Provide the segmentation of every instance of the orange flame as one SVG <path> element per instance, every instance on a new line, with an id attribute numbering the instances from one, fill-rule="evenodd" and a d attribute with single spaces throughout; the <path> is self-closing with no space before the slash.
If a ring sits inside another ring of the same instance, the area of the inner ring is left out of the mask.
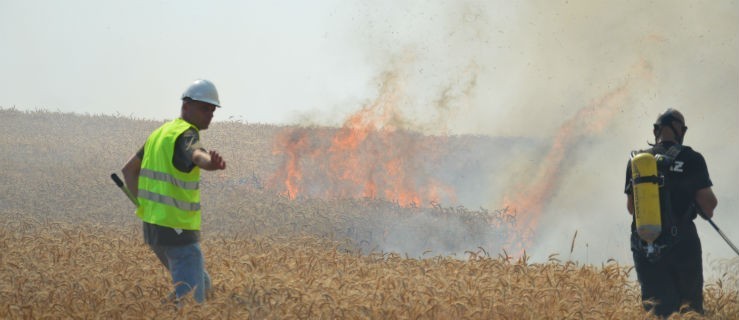
<path id="1" fill-rule="evenodd" d="M 299 194 L 303 176 L 300 170 L 300 164 L 299 164 L 302 154 L 310 151 L 310 138 L 306 130 L 294 130 L 278 138 L 285 147 L 285 148 L 278 150 L 274 150 L 273 153 L 277 154 L 284 153 L 286 157 L 284 167 L 284 172 L 282 175 L 282 180 L 285 186 L 287 195 L 292 198 Z"/>
<path id="2" fill-rule="evenodd" d="M 398 76 L 386 73 L 380 96 L 374 101 L 349 117 L 342 126 L 332 134 L 327 130 L 301 128 L 285 130 L 275 141 L 273 154 L 284 154 L 284 163 L 272 179 L 273 184 L 284 186 L 284 190 L 291 199 L 303 195 L 327 198 L 345 198 L 349 197 L 384 198 L 409 207 L 442 200 L 454 200 L 454 191 L 423 172 L 423 153 L 434 146 L 424 141 L 425 137 L 396 129 L 396 125 L 403 122 L 397 107 L 401 87 Z"/>
<path id="3" fill-rule="evenodd" d="M 562 124 L 555 136 L 550 149 L 540 162 L 541 166 L 533 177 L 515 188 L 513 193 L 505 195 L 503 199 L 504 206 L 515 213 L 517 234 L 514 239 L 509 239 L 509 245 L 516 249 L 521 250 L 530 244 L 538 226 L 539 218 L 559 183 L 563 173 L 563 163 L 566 157 L 584 137 L 601 133 L 609 124 L 620 108 L 632 95 L 633 87 L 640 82 L 634 80 L 651 79 L 651 67 L 646 61 L 642 61 L 633 67 L 628 76 L 636 75 L 636 77 L 628 77 L 623 84 L 608 92 L 589 105 L 580 109 L 577 113 Z"/>

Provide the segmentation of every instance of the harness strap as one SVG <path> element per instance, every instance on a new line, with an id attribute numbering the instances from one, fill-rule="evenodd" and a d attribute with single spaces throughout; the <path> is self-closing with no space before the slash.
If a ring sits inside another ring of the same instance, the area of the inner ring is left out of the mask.
<path id="1" fill-rule="evenodd" d="M 650 183 L 654 183 L 660 185 L 662 185 L 664 181 L 662 177 L 654 176 L 642 176 L 644 177 L 639 177 L 632 179 L 632 184 Z"/>
<path id="2" fill-rule="evenodd" d="M 678 144 L 673 144 L 675 145 L 670 146 L 670 148 L 664 153 L 668 156 L 673 159 L 673 160 L 677 158 L 678 154 L 682 151 L 682 146 Z"/>

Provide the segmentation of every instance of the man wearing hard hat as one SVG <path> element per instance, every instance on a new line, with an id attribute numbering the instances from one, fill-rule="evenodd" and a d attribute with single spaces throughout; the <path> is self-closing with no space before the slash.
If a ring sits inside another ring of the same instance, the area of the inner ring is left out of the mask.
<path id="1" fill-rule="evenodd" d="M 656 142 L 649 149 L 633 152 L 627 168 L 626 180 L 627 208 L 632 217 L 631 249 L 645 309 L 663 317 L 668 317 L 685 305 L 694 312 L 703 313 L 703 283 L 701 243 L 693 220 L 700 214 L 710 219 L 717 204 L 717 200 L 711 188 L 712 184 L 704 157 L 693 149 L 682 144 L 687 128 L 683 115 L 675 109 L 669 109 L 660 115 L 652 128 Z"/>
<path id="2" fill-rule="evenodd" d="M 206 292 L 210 287 L 210 278 L 205 268 L 204 258 L 199 245 L 201 220 L 200 194 L 199 190 L 200 170 L 223 170 L 227 167 L 224 159 L 215 151 L 207 151 L 200 143 L 199 131 L 207 129 L 220 102 L 215 86 L 209 80 L 197 80 L 188 87 L 182 95 L 181 113 L 180 118 L 167 122 L 153 132 L 138 152 L 132 156 L 122 169 L 126 184 L 139 203 L 136 213 L 143 221 L 143 232 L 145 241 L 170 273 L 175 286 L 175 294 L 178 299 L 194 290 L 193 297 L 198 302 L 204 302 Z"/>

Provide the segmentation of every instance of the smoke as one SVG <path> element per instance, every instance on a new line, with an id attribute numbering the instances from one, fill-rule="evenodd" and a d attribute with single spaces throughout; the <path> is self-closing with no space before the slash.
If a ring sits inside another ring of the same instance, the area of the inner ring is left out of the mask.
<path id="1" fill-rule="evenodd" d="M 660 2 L 621 2 L 611 5 L 595 2 L 570 2 L 525 8 L 520 14 L 532 23 L 525 29 L 524 47 L 539 47 L 522 57 L 533 67 L 523 68 L 527 84 L 520 86 L 519 95 L 505 113 L 506 129 L 498 132 L 518 132 L 511 127 L 528 128 L 521 135 L 533 134 L 551 142 L 552 150 L 556 150 L 558 133 L 572 121 L 590 121 L 593 117 L 580 114 L 585 109 L 622 87 L 624 99 L 605 107 L 612 113 L 599 130 L 590 130 L 584 126 L 576 126 L 559 162 L 550 163 L 546 151 L 538 158 L 541 162 L 528 171 L 535 175 L 538 170 L 554 170 L 554 189 L 541 204 L 542 211 L 536 234 L 532 255 L 542 258 L 553 252 L 569 255 L 571 239 L 574 232 L 579 231 L 572 256 L 579 260 L 597 263 L 612 257 L 629 264 L 630 254 L 626 240 L 630 218 L 625 209 L 625 197 L 622 193 L 628 150 L 643 148 L 651 137 L 651 124 L 659 113 L 670 106 L 682 110 L 691 124 L 685 141 L 706 156 L 720 204 L 716 219 L 722 219 L 727 227 L 736 223 L 737 186 L 727 177 L 737 177 L 737 166 L 724 159 L 736 159 L 738 152 L 726 149 L 726 137 L 737 136 L 736 126 L 728 123 L 739 119 L 738 71 L 736 58 L 739 54 L 738 38 L 737 2 L 676 3 Z M 729 257 L 733 255 L 706 223 L 697 220 L 708 257 Z M 646 65 L 648 77 L 632 67 Z M 721 128 L 727 132 L 719 134 L 713 127 Z M 734 231 L 734 239 L 739 238 L 739 231 Z"/>
<path id="2" fill-rule="evenodd" d="M 587 137 L 600 134 L 604 129 L 611 122 L 619 107 L 625 103 L 633 96 L 635 88 L 644 82 L 638 80 L 647 80 L 651 77 L 650 66 L 644 62 L 634 66 L 634 73 L 621 84 L 605 94 L 596 101 L 581 108 L 561 125 L 551 140 L 551 146 L 548 152 L 538 164 L 539 170 L 538 174 L 533 175 L 529 183 L 535 191 L 532 196 L 528 190 L 518 191 L 519 197 L 524 199 L 514 199 L 514 203 L 517 202 L 540 203 L 544 201 L 552 191 L 552 187 L 556 185 L 565 168 L 562 168 L 566 157 Z"/>
<path id="3" fill-rule="evenodd" d="M 552 253 L 595 264 L 611 258 L 630 264 L 627 241 L 630 218 L 625 209 L 624 185 L 626 160 L 630 150 L 644 147 L 651 138 L 651 124 L 667 106 L 682 110 L 690 127 L 685 142 L 705 155 L 720 204 L 715 219 L 732 239 L 739 241 L 738 225 L 739 193 L 734 182 L 739 175 L 736 149 L 726 146 L 739 134 L 736 123 L 739 119 L 739 41 L 739 4 L 735 1 L 696 1 L 692 2 L 644 1 L 599 2 L 583 1 L 532 1 L 523 3 L 498 1 L 413 2 L 380 2 L 347 4 L 342 8 L 352 21 L 347 33 L 379 76 L 370 81 L 372 95 L 360 105 L 368 105 L 390 79 L 397 86 L 395 127 L 430 134 L 479 134 L 491 137 L 521 137 L 520 143 L 481 154 L 486 172 L 452 171 L 454 176 L 487 176 L 485 184 L 457 190 L 458 199 L 475 199 L 488 208 L 503 208 L 506 196 L 539 194 L 538 199 L 524 199 L 520 206 L 537 213 L 528 217 L 532 233 L 526 251 L 541 260 Z M 702 221 L 698 223 L 707 256 L 721 258 L 733 256 L 726 245 Z M 340 113 L 334 123 L 342 123 L 347 116 Z M 326 122 L 306 116 L 308 122 Z M 572 248 L 572 236 L 577 230 L 578 236 Z"/>
<path id="4" fill-rule="evenodd" d="M 393 217 L 384 213 L 373 217 L 377 220 L 383 220 L 380 224 L 383 228 L 382 237 L 376 241 L 376 246 L 370 249 L 385 252 L 401 253 L 414 258 L 444 255 L 456 256 L 460 258 L 468 256 L 470 252 L 479 255 L 494 255 L 501 252 L 489 252 L 489 248 L 500 248 L 506 243 L 510 233 L 514 230 L 506 218 L 505 212 L 496 211 L 492 212 L 484 211 L 473 212 L 460 208 L 445 208 L 437 207 L 432 209 L 424 209 L 413 214 Z"/>

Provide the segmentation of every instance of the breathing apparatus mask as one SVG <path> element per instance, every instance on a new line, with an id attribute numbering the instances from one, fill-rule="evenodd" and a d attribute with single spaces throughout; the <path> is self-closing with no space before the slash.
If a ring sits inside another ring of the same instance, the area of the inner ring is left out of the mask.
<path id="1" fill-rule="evenodd" d="M 662 129 L 666 128 L 672 131 L 674 136 L 678 143 L 682 145 L 683 141 L 684 135 L 687 129 L 683 116 L 680 112 L 675 109 L 669 108 L 664 113 L 659 116 L 657 120 L 654 124 L 654 131 L 655 139 L 659 139 L 658 138 Z M 679 123 L 682 134 L 679 134 L 678 131 L 674 125 L 675 123 Z"/>

